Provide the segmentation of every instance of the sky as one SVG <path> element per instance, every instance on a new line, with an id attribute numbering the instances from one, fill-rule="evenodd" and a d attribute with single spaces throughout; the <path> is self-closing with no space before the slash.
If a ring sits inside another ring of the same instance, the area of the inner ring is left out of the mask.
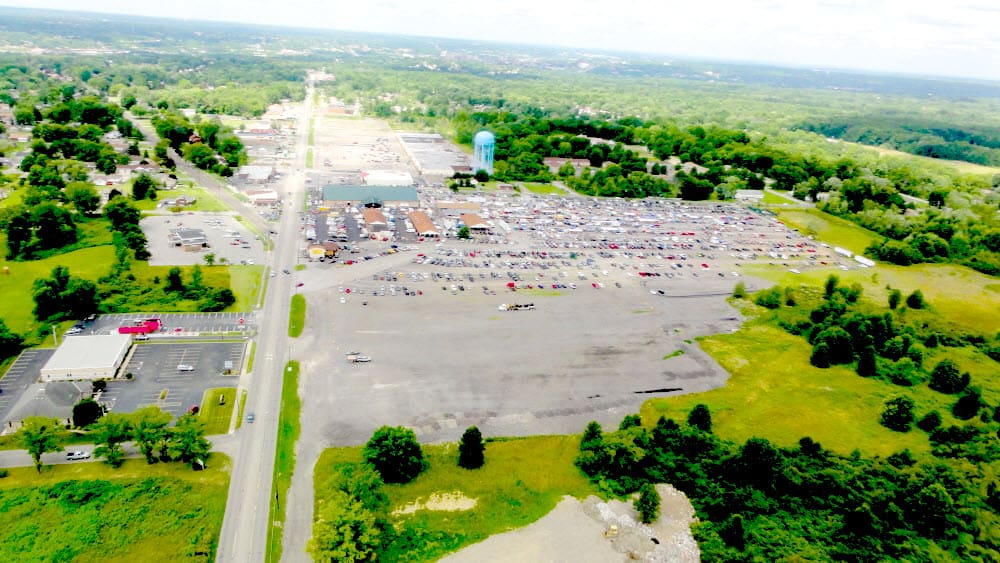
<path id="1" fill-rule="evenodd" d="M 810 68 L 850 69 L 1000 80 L 1000 2 L 993 0 L 510 0 L 488 2 L 481 0 L 353 0 L 172 0 L 168 2 L 117 0 L 0 0 L 0 5 L 170 17 L 442 37 L 463 38 L 660 54 L 673 57 L 776 64 Z"/>

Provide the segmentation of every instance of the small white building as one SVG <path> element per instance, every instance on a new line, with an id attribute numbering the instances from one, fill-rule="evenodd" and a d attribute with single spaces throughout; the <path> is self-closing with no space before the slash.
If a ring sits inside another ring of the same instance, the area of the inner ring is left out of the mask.
<path id="1" fill-rule="evenodd" d="M 361 175 L 364 185 L 373 186 L 410 186 L 414 184 L 413 176 L 408 172 L 395 170 L 364 170 Z"/>
<path id="2" fill-rule="evenodd" d="M 108 334 L 106 335 L 80 336 L 68 336 L 41 369 L 41 380 L 45 382 L 58 381 L 110 379 L 115 377 L 127 354 L 132 342 L 131 336 L 127 334 Z"/>

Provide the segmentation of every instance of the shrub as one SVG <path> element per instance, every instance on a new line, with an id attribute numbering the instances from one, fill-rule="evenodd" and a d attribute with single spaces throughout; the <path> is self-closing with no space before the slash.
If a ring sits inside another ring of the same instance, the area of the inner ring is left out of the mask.
<path id="1" fill-rule="evenodd" d="M 759 292 L 755 295 L 754 302 L 758 305 L 770 309 L 777 309 L 782 305 L 783 299 L 783 291 L 777 286 Z"/>
<path id="2" fill-rule="evenodd" d="M 917 423 L 918 428 L 929 433 L 939 428 L 942 422 L 941 415 L 936 411 L 931 411 L 922 417 Z"/>
<path id="3" fill-rule="evenodd" d="M 740 280 L 734 287 L 732 297 L 741 299 L 746 297 L 746 288 L 744 282 Z"/>
<path id="4" fill-rule="evenodd" d="M 914 309 L 923 309 L 926 305 L 922 292 L 918 289 L 909 295 L 906 299 L 906 303 L 909 308 Z"/>
<path id="5" fill-rule="evenodd" d="M 914 420 L 913 408 L 915 403 L 909 397 L 897 397 L 886 402 L 880 421 L 883 426 L 892 430 L 900 432 L 908 432 Z"/>
<path id="6" fill-rule="evenodd" d="M 936 391 L 947 394 L 954 394 L 959 392 L 966 388 L 970 381 L 970 377 L 968 373 L 961 374 L 954 362 L 949 359 L 944 359 L 935 366 L 932 372 L 929 387 Z"/>
<path id="7" fill-rule="evenodd" d="M 690 412 L 687 421 L 690 426 L 706 432 L 711 432 L 712 427 L 712 423 L 710 411 L 707 405 L 703 404 L 697 404 Z"/>
<path id="8" fill-rule="evenodd" d="M 976 416 L 981 408 L 986 406 L 982 399 L 981 393 L 978 389 L 974 388 L 967 388 L 963 394 L 953 406 L 952 413 L 955 417 L 961 420 L 969 420 Z"/>

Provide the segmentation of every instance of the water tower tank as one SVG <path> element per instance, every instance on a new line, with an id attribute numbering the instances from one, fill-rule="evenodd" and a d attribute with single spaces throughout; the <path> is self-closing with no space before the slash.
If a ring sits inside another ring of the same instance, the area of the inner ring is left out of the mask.
<path id="1" fill-rule="evenodd" d="M 495 143 L 495 136 L 491 133 L 487 131 L 480 131 L 474 136 L 473 143 L 474 150 L 473 161 L 473 171 L 484 170 L 493 175 L 493 163 Z"/>

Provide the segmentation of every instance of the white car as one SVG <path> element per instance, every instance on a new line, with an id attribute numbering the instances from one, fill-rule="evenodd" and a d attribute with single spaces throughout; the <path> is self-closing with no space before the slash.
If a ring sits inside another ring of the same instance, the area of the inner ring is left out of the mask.
<path id="1" fill-rule="evenodd" d="M 89 452 L 83 451 L 71 451 L 66 453 L 66 457 L 67 461 L 84 460 L 89 459 L 91 455 Z"/>
<path id="2" fill-rule="evenodd" d="M 79 334 L 83 332 L 83 329 L 82 329 L 78 327 L 72 327 L 66 331 L 65 335 L 69 336 L 70 335 L 75 335 Z"/>
<path id="3" fill-rule="evenodd" d="M 345 296 L 340 298 L 340 303 L 343 304 L 347 303 L 346 302 Z"/>
<path id="4" fill-rule="evenodd" d="M 186 364 L 181 364 L 177 366 L 177 370 L 183 372 L 191 372 L 195 370 L 194 366 Z"/>

